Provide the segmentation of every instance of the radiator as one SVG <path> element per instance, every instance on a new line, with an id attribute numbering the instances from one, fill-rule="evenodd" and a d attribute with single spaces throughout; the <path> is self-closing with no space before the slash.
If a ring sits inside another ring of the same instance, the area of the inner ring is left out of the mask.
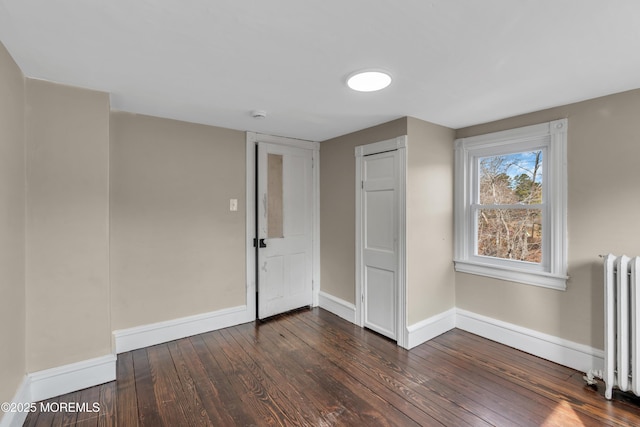
<path id="1" fill-rule="evenodd" d="M 638 274 L 640 274 L 640 257 L 616 256 L 610 254 L 604 257 L 605 313 L 604 366 L 602 377 L 605 384 L 605 397 L 610 400 L 612 396 L 612 390 L 615 386 L 622 391 L 630 391 L 640 397 L 640 317 L 637 313 L 640 308 L 640 288 L 638 288 Z"/>

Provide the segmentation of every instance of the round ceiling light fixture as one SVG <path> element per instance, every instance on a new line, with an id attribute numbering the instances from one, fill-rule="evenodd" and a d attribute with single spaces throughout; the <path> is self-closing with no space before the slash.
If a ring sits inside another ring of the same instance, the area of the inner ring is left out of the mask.
<path id="1" fill-rule="evenodd" d="M 355 91 L 366 92 L 371 92 L 383 89 L 390 85 L 392 80 L 391 76 L 388 72 L 380 70 L 362 70 L 349 75 L 347 82 L 348 87 Z"/>

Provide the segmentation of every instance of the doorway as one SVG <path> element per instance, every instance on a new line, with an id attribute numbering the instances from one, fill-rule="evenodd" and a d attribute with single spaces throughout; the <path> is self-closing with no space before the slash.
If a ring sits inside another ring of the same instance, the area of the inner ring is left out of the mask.
<path id="1" fill-rule="evenodd" d="M 405 196 L 406 178 L 406 136 L 362 146 L 356 147 L 356 317 L 361 326 L 368 328 L 396 341 L 399 345 L 404 347 L 407 339 L 406 324 L 406 264 L 405 260 L 406 220 Z"/>

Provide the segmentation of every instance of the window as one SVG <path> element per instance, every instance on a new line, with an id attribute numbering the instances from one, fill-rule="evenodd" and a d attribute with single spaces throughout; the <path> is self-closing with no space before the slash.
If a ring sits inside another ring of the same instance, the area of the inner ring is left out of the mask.
<path id="1" fill-rule="evenodd" d="M 567 257 L 566 230 L 566 156 L 567 120 L 563 119 L 542 124 L 456 140 L 455 203 L 455 267 L 457 271 L 563 290 L 566 286 Z"/>

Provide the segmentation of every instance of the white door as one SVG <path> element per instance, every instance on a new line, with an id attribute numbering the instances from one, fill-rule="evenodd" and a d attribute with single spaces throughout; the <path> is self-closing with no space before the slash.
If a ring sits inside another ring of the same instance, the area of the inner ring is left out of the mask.
<path id="1" fill-rule="evenodd" d="M 398 232 L 399 202 L 398 198 L 399 160 L 398 150 L 394 150 L 362 157 L 361 173 L 362 177 L 361 205 L 362 209 L 362 273 L 363 325 L 381 334 L 393 339 L 397 339 L 398 270 Z"/>
<path id="2" fill-rule="evenodd" d="M 257 204 L 258 244 L 258 317 L 262 319 L 297 308 L 312 305 L 313 299 L 312 269 L 313 227 L 313 189 L 312 150 L 268 143 L 258 142 L 258 197 Z"/>

